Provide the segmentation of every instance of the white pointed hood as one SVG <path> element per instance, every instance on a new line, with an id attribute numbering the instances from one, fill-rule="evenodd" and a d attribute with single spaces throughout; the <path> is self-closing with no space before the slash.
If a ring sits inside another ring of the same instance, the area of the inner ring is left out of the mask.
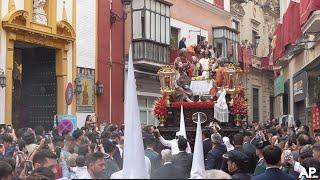
<path id="1" fill-rule="evenodd" d="M 126 85 L 125 97 L 124 122 L 125 126 L 124 135 L 124 144 L 123 177 L 133 179 L 144 179 L 149 177 L 146 169 L 142 133 L 140 122 L 140 116 L 136 88 L 136 80 L 135 80 L 133 63 L 132 54 L 132 47 L 130 46 L 129 52 L 128 71 L 128 75 Z"/>
<path id="2" fill-rule="evenodd" d="M 203 146 L 202 135 L 200 118 L 198 112 L 198 118 L 196 136 L 194 150 L 192 165 L 190 176 L 191 179 L 203 179 L 205 174 L 204 156 L 203 151 Z"/>
<path id="3" fill-rule="evenodd" d="M 180 120 L 180 129 L 178 135 L 180 135 L 184 137 L 186 140 L 187 138 L 185 124 L 184 115 L 183 106 L 181 105 Z"/>

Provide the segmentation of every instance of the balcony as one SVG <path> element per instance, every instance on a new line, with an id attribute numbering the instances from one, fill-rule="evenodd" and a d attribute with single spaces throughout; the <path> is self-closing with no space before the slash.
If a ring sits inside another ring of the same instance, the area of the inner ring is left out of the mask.
<path id="1" fill-rule="evenodd" d="M 170 49 L 170 64 L 173 64 L 175 60 L 179 55 L 179 49 Z M 195 55 L 189 52 L 187 52 L 187 56 L 186 58 L 187 60 L 191 60 L 191 57 L 194 56 L 195 56 L 199 59 L 203 58 L 203 55 L 199 54 L 195 54 Z"/>
<path id="2" fill-rule="evenodd" d="M 151 70 L 157 69 L 166 64 L 169 64 L 169 54 L 170 54 L 168 45 L 163 44 L 143 39 L 145 40 L 134 40 L 133 43 L 133 55 L 134 63 L 136 66 L 140 66 Z"/>
<path id="3" fill-rule="evenodd" d="M 254 55 L 251 56 L 252 62 L 252 67 L 260 70 L 271 71 L 273 70 L 273 66 L 269 64 L 270 58 L 268 57 L 258 57 Z"/>
<path id="4" fill-rule="evenodd" d="M 303 26 L 302 29 L 303 33 L 309 33 L 318 32 L 320 28 L 320 10 L 316 10 L 318 11 L 314 11 L 312 14 Z"/>
<path id="5" fill-rule="evenodd" d="M 261 58 L 258 57 L 254 55 L 252 55 L 252 67 L 253 67 L 257 69 L 261 69 Z"/>

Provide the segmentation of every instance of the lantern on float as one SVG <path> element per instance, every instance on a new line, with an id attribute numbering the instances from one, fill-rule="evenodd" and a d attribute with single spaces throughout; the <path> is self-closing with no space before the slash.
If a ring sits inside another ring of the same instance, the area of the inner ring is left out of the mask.
<path id="1" fill-rule="evenodd" d="M 170 105 L 170 95 L 174 94 L 175 92 L 175 81 L 174 83 L 176 76 L 177 72 L 175 69 L 168 65 L 164 66 L 158 71 L 158 72 L 160 83 L 160 91 L 162 95 L 163 95 L 166 100 L 166 104 L 168 108 Z"/>
<path id="2" fill-rule="evenodd" d="M 224 68 L 224 83 L 223 87 L 226 91 L 226 92 L 232 96 L 236 94 L 241 88 L 242 87 L 241 83 L 242 73 L 243 72 L 241 68 L 238 66 L 234 64 L 226 64 Z"/>

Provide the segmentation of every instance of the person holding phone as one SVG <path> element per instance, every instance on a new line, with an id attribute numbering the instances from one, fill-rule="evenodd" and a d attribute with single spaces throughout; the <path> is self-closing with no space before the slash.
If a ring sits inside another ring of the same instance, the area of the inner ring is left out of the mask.
<path id="1" fill-rule="evenodd" d="M 16 150 L 16 146 L 14 142 L 13 137 L 9 134 L 4 134 L 2 137 L 4 149 L 5 149 L 4 156 L 8 157 L 12 157 L 14 153 Z"/>

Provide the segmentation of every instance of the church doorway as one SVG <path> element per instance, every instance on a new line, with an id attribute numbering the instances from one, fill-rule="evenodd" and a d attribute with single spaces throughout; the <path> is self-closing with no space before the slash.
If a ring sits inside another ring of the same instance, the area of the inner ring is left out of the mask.
<path id="1" fill-rule="evenodd" d="M 56 50 L 38 45 L 15 41 L 14 44 L 14 57 L 12 77 L 13 78 L 12 103 L 12 122 L 14 128 L 29 127 L 34 127 L 41 124 L 47 131 L 53 129 L 54 117 L 57 113 L 57 87 L 56 64 Z"/>

